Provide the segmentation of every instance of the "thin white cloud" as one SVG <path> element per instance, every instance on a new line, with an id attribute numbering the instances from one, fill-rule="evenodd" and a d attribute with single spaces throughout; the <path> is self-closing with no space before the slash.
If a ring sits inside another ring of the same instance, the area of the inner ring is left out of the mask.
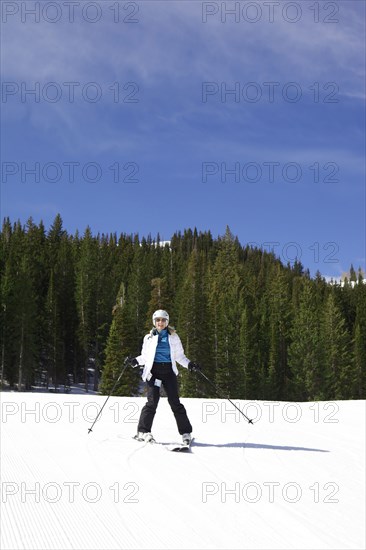
<path id="1" fill-rule="evenodd" d="M 309 19 L 291 24 L 280 19 L 272 24 L 265 20 L 255 24 L 221 24 L 219 20 L 205 24 L 201 20 L 201 7 L 192 2 L 142 2 L 140 22 L 134 25 L 117 25 L 106 20 L 95 24 L 64 23 L 10 24 L 3 26 L 4 39 L 3 68 L 6 77 L 29 80 L 36 78 L 47 81 L 90 78 L 93 73 L 97 80 L 109 76 L 120 78 L 123 71 L 136 73 L 143 82 L 150 83 L 165 74 L 174 78 L 206 75 L 239 78 L 244 77 L 239 71 L 249 71 L 253 76 L 262 77 L 287 75 L 290 71 L 295 78 L 314 77 L 333 71 L 360 77 L 364 48 L 364 25 L 360 19 L 360 14 L 351 9 L 342 13 L 338 24 L 316 24 Z"/>
<path id="2" fill-rule="evenodd" d="M 235 82 L 297 81 L 302 86 L 309 86 L 315 81 L 334 81 L 340 83 L 340 93 L 357 100 L 363 97 L 364 22 L 362 15 L 364 9 L 353 3 L 339 15 L 339 24 L 316 24 L 308 17 L 294 24 L 279 20 L 271 24 L 266 19 L 256 24 L 221 23 L 219 19 L 202 24 L 202 5 L 198 2 L 157 2 L 140 2 L 139 24 L 112 24 L 108 18 L 96 24 L 62 23 L 15 24 L 13 21 L 3 27 L 3 81 L 25 82 L 31 87 L 32 82 L 97 82 L 104 87 L 111 83 L 135 80 L 141 88 L 139 112 L 144 120 L 134 125 L 132 131 L 150 136 L 159 122 L 178 129 L 185 119 L 193 116 L 198 106 L 201 113 L 210 111 L 224 120 L 227 114 L 211 106 L 199 104 L 200 84 L 204 81 L 227 82 L 228 86 Z M 27 109 L 31 125 L 47 133 L 54 128 L 70 147 L 88 147 L 90 143 L 102 148 L 117 141 L 116 130 L 107 128 L 99 118 L 101 114 L 95 109 L 93 113 L 104 132 L 92 137 L 84 132 L 84 122 L 90 122 L 90 112 L 83 104 L 78 111 L 68 104 L 34 105 L 29 101 Z M 163 111 L 151 114 L 144 111 L 143 98 L 153 97 L 156 103 L 166 101 Z M 240 114 L 244 123 L 254 115 L 245 112 Z M 121 115 L 122 131 L 124 120 Z"/>

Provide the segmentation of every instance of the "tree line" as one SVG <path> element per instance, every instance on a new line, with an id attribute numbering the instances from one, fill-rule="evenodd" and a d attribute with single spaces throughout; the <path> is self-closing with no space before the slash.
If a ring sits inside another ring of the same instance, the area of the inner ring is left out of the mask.
<path id="1" fill-rule="evenodd" d="M 352 269 L 343 284 L 330 284 L 318 272 L 313 279 L 300 262 L 285 266 L 273 253 L 239 243 L 228 227 L 224 235 L 214 239 L 211 233 L 188 229 L 173 235 L 169 243 L 161 243 L 159 238 L 114 233 L 93 235 L 90 229 L 71 235 L 64 229 L 61 216 L 57 215 L 49 230 L 29 219 L 25 225 L 5 219 L 0 236 L 1 308 L 0 312 L 1 388 L 28 390 L 41 383 L 47 388 L 67 388 L 71 380 L 103 394 L 109 394 L 120 373 L 125 357 L 139 355 L 144 334 L 152 328 L 151 315 L 156 308 L 168 310 L 189 358 L 200 363 L 206 375 L 230 398 L 305 401 L 309 400 L 364 399 L 366 395 L 366 285 L 362 271 Z M 211 388 L 199 374 L 191 374 L 181 367 L 180 386 L 181 395 L 189 397 L 216 397 Z M 140 386 L 138 368 L 126 370 L 114 392 L 118 395 L 138 395 Z"/>

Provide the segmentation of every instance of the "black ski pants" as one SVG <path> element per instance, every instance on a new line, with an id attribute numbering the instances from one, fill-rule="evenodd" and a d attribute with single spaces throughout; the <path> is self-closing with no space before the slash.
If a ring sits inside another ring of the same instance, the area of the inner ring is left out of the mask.
<path id="1" fill-rule="evenodd" d="M 188 433 L 192 433 L 192 427 L 188 418 L 185 407 L 180 401 L 178 391 L 177 377 L 172 368 L 171 363 L 154 363 L 151 371 L 152 377 L 147 383 L 147 402 L 141 412 L 138 427 L 138 432 L 151 432 L 153 422 L 156 412 L 160 397 L 160 386 L 155 384 L 156 379 L 161 381 L 167 395 L 168 401 L 176 420 L 178 430 L 180 434 Z"/>

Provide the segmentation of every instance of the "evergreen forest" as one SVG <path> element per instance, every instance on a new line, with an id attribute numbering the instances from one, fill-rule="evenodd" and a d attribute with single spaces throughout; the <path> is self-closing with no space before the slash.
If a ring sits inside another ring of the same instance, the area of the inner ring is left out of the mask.
<path id="1" fill-rule="evenodd" d="M 156 308 L 166 309 L 170 315 L 170 324 L 176 328 L 188 358 L 199 363 L 205 375 L 229 397 L 238 399 L 303 401 L 318 400 L 366 399 L 366 286 L 363 272 L 350 266 L 349 274 L 342 284 L 326 281 L 319 272 L 313 278 L 299 261 L 285 265 L 272 253 L 240 243 L 227 227 L 224 235 L 214 239 L 211 233 L 190 229 L 174 234 L 169 242 L 161 242 L 159 237 L 124 234 L 92 234 L 89 227 L 82 233 L 69 234 L 63 227 L 61 216 L 57 215 L 49 229 L 29 219 L 25 225 L 4 219 L 0 236 L 1 306 L 0 312 L 1 388 L 26 391 L 41 386 L 50 391 L 63 391 L 73 383 L 108 396 L 120 373 L 126 357 L 140 355 L 143 337 L 152 327 L 151 315 Z M 180 394 L 185 397 L 216 397 L 212 387 L 198 374 L 179 367 Z M 113 394 L 127 396 L 138 395 L 141 389 L 138 369 L 127 368 Z"/>

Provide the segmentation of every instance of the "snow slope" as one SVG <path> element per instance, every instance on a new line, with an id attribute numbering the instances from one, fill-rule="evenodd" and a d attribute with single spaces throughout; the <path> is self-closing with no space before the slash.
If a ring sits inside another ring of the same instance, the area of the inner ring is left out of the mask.
<path id="1" fill-rule="evenodd" d="M 1 398 L 1 549 L 169 549 L 360 549 L 365 547 L 365 401 L 349 401 L 328 403 L 237 402 L 247 415 L 256 419 L 250 426 L 227 400 L 183 399 L 194 428 L 195 443 L 190 454 L 171 453 L 162 445 L 180 440 L 167 400 L 161 398 L 152 433 L 161 444 L 144 446 L 132 439 L 144 398 L 110 398 L 100 418 L 89 435 L 88 430 L 106 397 L 94 395 L 19 393 L 2 393 Z"/>

